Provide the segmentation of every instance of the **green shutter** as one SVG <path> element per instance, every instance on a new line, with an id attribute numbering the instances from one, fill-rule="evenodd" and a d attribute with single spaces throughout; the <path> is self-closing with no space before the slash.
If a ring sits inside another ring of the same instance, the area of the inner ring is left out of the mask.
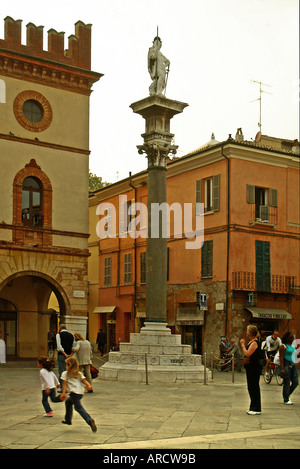
<path id="1" fill-rule="evenodd" d="M 248 185 L 247 183 L 247 203 L 255 203 L 255 186 L 253 185 Z"/>
<path id="2" fill-rule="evenodd" d="M 213 242 L 212 240 L 210 241 L 206 241 L 203 243 L 201 255 L 201 276 L 204 277 L 212 277 L 213 269 Z"/>
<path id="3" fill-rule="evenodd" d="M 202 201 L 202 180 L 197 180 L 196 183 L 196 203 L 201 203 Z M 199 206 L 196 205 L 196 215 L 200 215 L 201 214 L 201 210 L 199 210 Z"/>
<path id="4" fill-rule="evenodd" d="M 275 207 L 277 207 L 278 206 L 278 202 L 277 189 L 274 189 L 270 188 L 270 206 Z"/>
<path id="5" fill-rule="evenodd" d="M 220 209 L 220 174 L 213 176 L 213 210 L 215 211 L 219 211 Z"/>
<path id="6" fill-rule="evenodd" d="M 256 241 L 256 289 L 259 291 L 271 291 L 271 284 L 270 261 L 270 242 L 260 241 Z"/>

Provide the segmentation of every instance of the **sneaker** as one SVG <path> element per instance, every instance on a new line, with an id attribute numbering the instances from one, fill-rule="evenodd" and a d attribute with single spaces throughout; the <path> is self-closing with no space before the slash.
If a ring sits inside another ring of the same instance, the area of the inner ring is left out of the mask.
<path id="1" fill-rule="evenodd" d="M 286 402 L 284 402 L 284 404 L 289 405 L 293 405 L 293 402 L 290 400 Z"/>
<path id="2" fill-rule="evenodd" d="M 89 423 L 89 425 L 90 425 L 93 432 L 96 432 L 97 430 L 97 428 L 94 420 L 92 418 Z"/>
<path id="3" fill-rule="evenodd" d="M 53 411 L 51 411 L 49 412 L 44 414 L 44 417 L 53 417 Z"/>
<path id="4" fill-rule="evenodd" d="M 247 410 L 247 414 L 250 415 L 260 415 L 261 413 L 262 412 L 254 411 L 249 410 L 248 412 Z"/>
<path id="5" fill-rule="evenodd" d="M 71 425 L 73 424 L 68 422 L 64 420 L 61 422 L 64 424 Z"/>

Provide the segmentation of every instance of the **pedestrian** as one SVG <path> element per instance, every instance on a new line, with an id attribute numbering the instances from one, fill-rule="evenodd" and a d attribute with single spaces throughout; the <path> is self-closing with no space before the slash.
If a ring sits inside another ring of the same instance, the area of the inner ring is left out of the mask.
<path id="1" fill-rule="evenodd" d="M 106 335 L 103 331 L 103 329 L 100 329 L 97 335 L 96 343 L 98 344 L 98 349 L 102 357 L 103 353 L 104 355 L 105 346 L 107 341 L 106 339 Z"/>
<path id="2" fill-rule="evenodd" d="M 76 344 L 72 349 L 74 353 L 76 353 L 78 364 L 79 362 L 79 371 L 83 373 L 90 385 L 92 386 L 92 378 L 90 368 L 92 362 L 91 357 L 92 359 L 92 348 L 90 342 L 83 337 L 80 333 L 74 333 L 74 337 Z M 88 392 L 92 393 L 93 389 Z"/>
<path id="3" fill-rule="evenodd" d="M 296 349 L 292 344 L 294 339 L 293 333 L 288 332 L 283 335 L 282 340 L 282 344 L 279 349 L 280 360 L 281 374 L 283 381 L 283 396 L 284 404 L 290 405 L 294 403 L 290 400 L 290 396 L 298 385 L 298 373 L 295 365 L 295 361 Z M 298 358 L 300 355 L 298 353 Z"/>
<path id="4" fill-rule="evenodd" d="M 240 339 L 240 344 L 243 352 L 245 356 L 244 361 L 244 366 L 246 371 L 247 383 L 248 390 L 250 398 L 250 406 L 249 411 L 246 412 L 250 415 L 254 415 L 261 414 L 261 399 L 259 381 L 261 372 L 260 357 L 260 352 L 257 338 L 258 330 L 256 326 L 252 325 L 248 325 L 246 334 L 248 339 L 248 343 L 245 347 L 245 339 Z"/>
<path id="5" fill-rule="evenodd" d="M 42 402 L 45 412 L 44 417 L 53 417 L 53 412 L 47 399 L 50 398 L 52 402 L 62 402 L 60 396 L 56 396 L 56 387 L 59 387 L 59 382 L 56 376 L 52 371 L 55 365 L 54 359 L 49 360 L 45 357 L 39 357 L 38 360 L 38 366 L 40 369 L 40 376 L 42 391 Z"/>
<path id="6" fill-rule="evenodd" d="M 68 425 L 72 425 L 73 405 L 76 410 L 91 428 L 93 432 L 97 432 L 97 428 L 94 420 L 85 410 L 80 402 L 83 396 L 85 388 L 87 391 L 91 389 L 91 387 L 83 374 L 79 370 L 79 366 L 77 361 L 74 357 L 70 357 L 65 360 L 66 370 L 62 374 L 63 385 L 61 398 L 65 401 L 65 410 L 66 408 L 65 419 L 61 422 Z M 66 393 L 67 387 L 70 393 L 68 398 L 66 398 Z"/>
<path id="7" fill-rule="evenodd" d="M 222 359 L 227 357 L 228 349 L 229 349 L 228 344 L 227 338 L 225 336 L 221 336 L 221 340 L 219 345 L 220 357 Z"/>
<path id="8" fill-rule="evenodd" d="M 269 367 L 281 345 L 282 345 L 282 342 L 279 336 L 279 332 L 275 330 L 272 334 L 266 338 L 266 351 L 267 357 L 266 364 L 266 373 L 265 373 L 267 378 L 270 378 Z"/>
<path id="9" fill-rule="evenodd" d="M 59 329 L 59 333 L 57 333 L 56 338 L 56 344 L 58 353 L 57 356 L 59 375 L 59 380 L 62 387 L 61 375 L 65 369 L 65 359 L 72 355 L 72 348 L 74 343 L 74 339 L 73 334 L 67 331 L 66 326 L 62 324 Z"/>

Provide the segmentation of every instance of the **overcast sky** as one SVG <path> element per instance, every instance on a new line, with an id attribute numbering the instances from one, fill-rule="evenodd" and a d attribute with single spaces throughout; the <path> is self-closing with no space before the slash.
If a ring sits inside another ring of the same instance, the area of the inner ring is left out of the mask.
<path id="1" fill-rule="evenodd" d="M 258 131 L 259 109 L 259 85 L 250 81 L 255 80 L 271 86 L 263 86 L 262 90 L 273 94 L 262 93 L 262 134 L 291 139 L 299 138 L 299 0 L 53 0 L 46 2 L 39 0 L 11 0 L 0 4 L 0 38 L 4 38 L 4 17 L 23 20 L 23 41 L 26 45 L 26 26 L 30 21 L 37 26 L 44 25 L 44 49 L 47 49 L 47 31 L 52 28 L 65 33 L 65 48 L 68 47 L 68 36 L 74 33 L 74 25 L 78 20 L 92 24 L 92 70 L 105 75 L 94 85 L 90 100 L 90 170 L 110 183 L 127 177 L 130 170 L 133 174 L 148 168 L 145 156 L 138 154 L 136 146 L 143 143 L 144 119 L 129 108 L 130 104 L 148 96 L 151 82 L 147 67 L 147 53 L 156 34 L 157 25 L 163 43 L 161 51 L 171 62 L 166 94 L 167 98 L 185 102 L 190 106 L 171 120 L 171 132 L 175 134 L 175 143 L 180 146 L 176 156 L 182 156 L 209 141 L 213 131 L 217 140 L 226 140 L 230 132 L 234 138 L 237 127 L 242 127 L 245 139 L 254 139 Z"/>

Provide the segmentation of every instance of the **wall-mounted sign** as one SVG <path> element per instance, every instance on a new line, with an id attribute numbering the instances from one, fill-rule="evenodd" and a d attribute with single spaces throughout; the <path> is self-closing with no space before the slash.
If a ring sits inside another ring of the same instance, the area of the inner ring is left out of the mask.
<path id="1" fill-rule="evenodd" d="M 73 293 L 73 297 L 76 298 L 85 298 L 85 291 L 79 290 L 74 290 Z"/>

